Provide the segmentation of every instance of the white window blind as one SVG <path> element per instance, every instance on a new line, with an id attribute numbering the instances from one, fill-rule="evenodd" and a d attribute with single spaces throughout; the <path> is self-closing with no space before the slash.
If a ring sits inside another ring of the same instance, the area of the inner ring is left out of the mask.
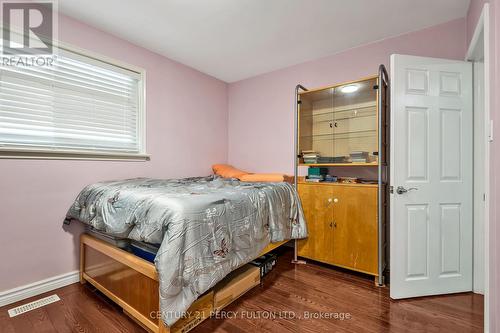
<path id="1" fill-rule="evenodd" d="M 89 153 L 125 155 L 144 154 L 143 140 L 144 130 L 142 88 L 141 74 L 103 61 L 65 50 L 59 48 L 57 57 L 52 66 L 37 67 L 11 66 L 2 66 L 0 70 L 0 150 L 38 150 L 52 152 Z"/>

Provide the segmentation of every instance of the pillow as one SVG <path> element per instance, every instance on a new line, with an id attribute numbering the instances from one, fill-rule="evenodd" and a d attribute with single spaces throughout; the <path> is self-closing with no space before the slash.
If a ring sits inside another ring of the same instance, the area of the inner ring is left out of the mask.
<path id="1" fill-rule="evenodd" d="M 216 164 L 212 166 L 213 171 L 215 174 L 225 178 L 239 178 L 244 175 L 249 174 L 246 172 L 235 168 L 230 165 L 222 164 Z"/>
<path id="2" fill-rule="evenodd" d="M 244 182 L 283 182 L 285 179 L 285 175 L 281 174 L 273 174 L 258 173 L 254 174 L 246 174 L 239 177 L 240 180 Z"/>

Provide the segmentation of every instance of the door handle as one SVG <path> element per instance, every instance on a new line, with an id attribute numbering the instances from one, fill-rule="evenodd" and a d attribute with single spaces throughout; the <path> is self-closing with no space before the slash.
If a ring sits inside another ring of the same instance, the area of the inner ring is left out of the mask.
<path id="1" fill-rule="evenodd" d="M 413 188 L 415 187 L 409 188 L 407 189 L 402 186 L 398 186 L 396 190 L 397 193 L 401 195 L 402 194 L 409 192 L 413 190 L 418 190 L 418 188 Z"/>

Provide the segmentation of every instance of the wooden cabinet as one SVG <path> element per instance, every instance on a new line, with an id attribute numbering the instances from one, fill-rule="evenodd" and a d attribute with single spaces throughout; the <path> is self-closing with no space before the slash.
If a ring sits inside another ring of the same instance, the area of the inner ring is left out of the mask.
<path id="1" fill-rule="evenodd" d="M 298 252 L 300 256 L 370 274 L 377 275 L 378 264 L 377 189 L 377 185 L 353 184 L 319 184 L 299 183 L 298 187 L 308 227 L 309 235 L 307 239 L 298 242 Z"/>
<path id="2" fill-rule="evenodd" d="M 333 201 L 333 191 L 332 187 L 324 187 L 317 185 L 299 185 L 299 191 L 301 200 L 303 207 L 308 229 L 308 236 L 307 241 L 299 241 L 299 254 L 304 257 L 313 258 L 318 261 L 327 262 L 331 261 L 330 252 L 330 247 L 333 241 L 333 234 L 330 226 L 333 222 L 333 211 L 332 207 Z M 315 190 L 319 187 L 322 187 L 321 191 Z"/>
<path id="3" fill-rule="evenodd" d="M 389 80 L 384 65 L 379 65 L 379 74 L 357 80 L 318 88 L 305 87 L 299 84 L 296 88 L 294 157 L 295 161 L 294 174 L 303 206 L 309 233 L 308 239 L 298 241 L 298 256 L 374 275 L 378 286 L 384 285 L 385 256 L 388 249 L 386 238 L 386 223 L 388 208 L 389 143 L 390 127 L 388 102 Z M 356 178 L 361 182 L 351 184 L 326 182 L 327 174 L 330 181 L 336 176 Z M 307 167 L 307 179 L 314 182 L 307 182 L 298 175 L 305 175 Z"/>

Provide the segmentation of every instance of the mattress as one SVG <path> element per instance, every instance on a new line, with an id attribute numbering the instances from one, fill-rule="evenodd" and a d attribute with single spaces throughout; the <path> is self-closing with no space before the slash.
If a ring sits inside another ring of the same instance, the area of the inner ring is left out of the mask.
<path id="1" fill-rule="evenodd" d="M 111 235 L 105 232 L 101 231 L 98 230 L 88 225 L 87 225 L 85 229 L 85 232 L 90 235 L 106 242 L 121 249 L 126 250 L 128 251 L 130 247 L 130 240 L 126 238 Z"/>
<path id="2" fill-rule="evenodd" d="M 160 307 L 162 319 L 168 325 L 175 323 L 198 297 L 211 288 L 232 271 L 256 258 L 269 243 L 307 237 L 307 230 L 299 198 L 293 186 L 287 183 L 248 183 L 212 176 L 180 179 L 153 179 L 143 178 L 103 182 L 90 185 L 82 190 L 67 213 L 67 220 L 75 219 L 108 234 L 141 242 L 161 244 L 154 261 L 159 277 Z"/>
<path id="3" fill-rule="evenodd" d="M 92 227 L 87 225 L 85 229 L 86 233 L 94 237 L 104 241 L 116 247 L 126 251 L 132 253 L 141 258 L 153 263 L 160 246 L 159 244 L 151 244 L 143 242 L 135 241 L 125 238 L 111 235 L 105 232 L 97 230 Z"/>

